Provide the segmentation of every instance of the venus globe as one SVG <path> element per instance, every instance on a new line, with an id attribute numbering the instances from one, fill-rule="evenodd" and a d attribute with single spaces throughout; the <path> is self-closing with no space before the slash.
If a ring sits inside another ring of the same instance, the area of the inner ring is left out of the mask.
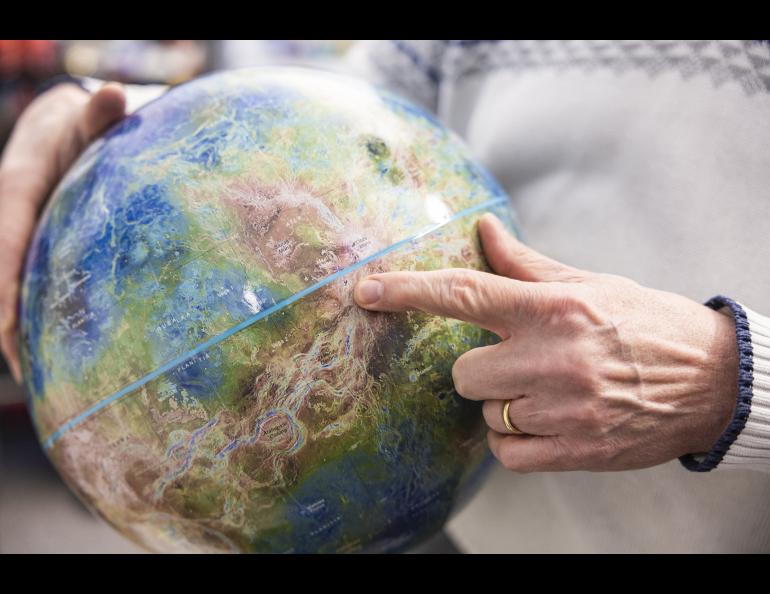
<path id="1" fill-rule="evenodd" d="M 476 234 L 477 217 L 490 210 L 515 227 L 506 196 L 454 135 L 416 105 L 351 78 L 307 69 L 261 68 L 214 74 L 175 88 L 121 122 L 85 152 L 57 187 L 33 240 L 22 289 L 21 346 L 30 409 L 43 446 L 64 479 L 90 508 L 129 538 L 153 551 L 254 552 L 370 552 L 403 550 L 434 533 L 476 482 L 488 456 L 480 406 L 462 399 L 452 389 L 451 366 L 467 349 L 491 343 L 495 337 L 471 325 L 418 313 L 380 314 L 363 311 L 352 301 L 352 287 L 364 274 L 392 270 L 428 270 L 451 267 L 486 269 Z"/>

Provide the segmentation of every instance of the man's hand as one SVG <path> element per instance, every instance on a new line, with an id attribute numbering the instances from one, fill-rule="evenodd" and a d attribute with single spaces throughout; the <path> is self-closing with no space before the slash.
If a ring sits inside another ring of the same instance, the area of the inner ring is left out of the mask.
<path id="1" fill-rule="evenodd" d="M 50 193 L 71 164 L 91 141 L 111 124 L 122 118 L 125 112 L 125 96 L 121 85 L 108 84 L 92 95 L 73 84 L 62 84 L 41 95 L 21 115 L 0 161 L 0 348 L 8 363 L 15 380 L 21 383 L 21 374 L 16 340 L 17 326 L 17 307 L 21 271 L 26 250 L 41 208 Z"/>
<path id="2" fill-rule="evenodd" d="M 685 454 L 707 452 L 729 424 L 738 394 L 738 357 L 733 319 L 681 296 L 643 287 L 622 277 L 579 270 L 549 259 L 515 240 L 493 215 L 485 215 L 478 224 L 485 254 L 495 274 L 459 269 L 419 272 L 395 272 L 372 275 L 357 284 L 354 297 L 360 306 L 377 311 L 417 310 L 467 321 L 500 335 L 501 343 L 471 350 L 457 359 L 452 370 L 456 391 L 465 398 L 484 401 L 483 415 L 491 430 L 488 435 L 489 448 L 505 467 L 513 471 L 620 470 L 653 466 Z M 505 401 L 510 400 L 509 420 L 527 435 L 510 435 L 501 416 Z"/>

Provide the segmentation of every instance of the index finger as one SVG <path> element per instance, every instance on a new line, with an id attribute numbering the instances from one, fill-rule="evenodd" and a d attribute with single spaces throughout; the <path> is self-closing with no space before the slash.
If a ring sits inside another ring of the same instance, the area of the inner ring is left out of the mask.
<path id="1" fill-rule="evenodd" d="M 446 269 L 437 271 L 415 272 L 389 272 L 369 276 L 357 284 L 354 293 L 354 298 L 359 305 L 367 309 L 377 311 L 397 311 L 416 310 L 469 322 L 492 331 L 505 338 L 508 333 L 507 328 L 515 310 L 526 306 L 532 298 L 533 288 L 528 284 L 485 272 L 465 269 Z"/>

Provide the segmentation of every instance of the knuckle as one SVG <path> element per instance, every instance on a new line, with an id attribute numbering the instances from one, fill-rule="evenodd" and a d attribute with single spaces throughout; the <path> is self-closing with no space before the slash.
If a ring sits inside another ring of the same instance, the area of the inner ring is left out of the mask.
<path id="1" fill-rule="evenodd" d="M 453 383 L 456 391 L 462 396 L 467 397 L 469 394 L 469 389 L 471 382 L 469 381 L 470 369 L 470 357 L 465 354 L 457 359 L 453 365 L 451 370 Z"/>
<path id="2" fill-rule="evenodd" d="M 465 374 L 469 367 L 469 354 L 473 351 L 468 351 L 455 359 L 454 363 L 452 367 L 452 372 L 453 378 L 459 377 Z"/>
<path id="3" fill-rule="evenodd" d="M 505 468 L 510 471 L 522 474 L 527 474 L 541 471 L 547 469 L 538 460 L 517 455 L 511 453 L 506 461 L 502 463 Z"/>
<path id="4" fill-rule="evenodd" d="M 599 284 L 603 284 L 613 288 L 626 291 L 629 290 L 635 290 L 641 288 L 641 285 L 632 279 L 618 275 L 607 273 L 599 273 L 595 275 Z"/>
<path id="5" fill-rule="evenodd" d="M 580 394 L 592 394 L 598 392 L 601 384 L 601 377 L 594 362 L 585 349 L 575 347 L 562 353 L 560 360 L 552 365 L 558 378 L 559 376 L 568 387 Z"/>
<path id="6" fill-rule="evenodd" d="M 526 472 L 526 470 L 522 467 L 517 464 L 512 457 L 506 455 L 501 461 L 502 466 L 507 470 L 511 471 L 520 472 Z"/>
<path id="7" fill-rule="evenodd" d="M 596 406 L 592 404 L 586 404 L 579 409 L 575 416 L 575 419 L 584 431 L 586 431 L 592 434 L 600 433 L 603 426 L 603 419 L 600 412 Z"/>
<path id="8" fill-rule="evenodd" d="M 583 354 L 574 356 L 570 364 L 572 382 L 580 393 L 592 395 L 599 393 L 601 384 L 601 379 L 594 364 Z"/>
<path id="9" fill-rule="evenodd" d="M 518 426 L 523 426 L 528 428 L 545 430 L 547 428 L 552 426 L 553 414 L 550 409 L 540 409 L 528 410 L 525 412 L 518 414 L 515 419 L 515 424 Z"/>
<path id="10" fill-rule="evenodd" d="M 575 468 L 580 457 L 580 454 L 575 446 L 567 443 L 562 439 L 558 438 L 554 438 L 549 449 L 547 454 L 548 460 L 542 460 L 541 464 L 550 468 L 557 469 L 566 470 Z"/>
<path id="11" fill-rule="evenodd" d="M 607 469 L 608 462 L 613 458 L 614 454 L 606 445 L 593 439 L 590 443 L 582 443 L 576 446 L 571 464 L 574 469 L 593 471 Z"/>
<path id="12" fill-rule="evenodd" d="M 575 267 L 562 264 L 560 271 L 560 280 L 564 282 L 575 283 L 587 283 L 591 281 L 595 275 L 592 273 Z"/>
<path id="13" fill-rule="evenodd" d="M 441 302 L 444 307 L 453 309 L 458 308 L 465 310 L 471 310 L 475 309 L 478 299 L 478 287 L 475 279 L 468 271 L 461 269 L 453 270 L 446 283 L 443 284 L 441 293 L 439 297 Z"/>
<path id="14" fill-rule="evenodd" d="M 506 470 L 519 472 L 526 471 L 526 466 L 517 454 L 514 448 L 504 447 L 501 450 L 499 460 Z"/>
<path id="15" fill-rule="evenodd" d="M 590 327 L 597 322 L 598 316 L 591 301 L 590 292 L 586 287 L 575 285 L 569 285 L 564 290 L 560 290 L 554 295 L 551 310 L 550 323 L 571 334 L 577 335 Z"/>
<path id="16" fill-rule="evenodd" d="M 501 417 L 499 409 L 496 408 L 494 401 L 483 401 L 482 411 L 482 415 L 487 426 L 494 431 L 496 426 L 501 426 Z"/>

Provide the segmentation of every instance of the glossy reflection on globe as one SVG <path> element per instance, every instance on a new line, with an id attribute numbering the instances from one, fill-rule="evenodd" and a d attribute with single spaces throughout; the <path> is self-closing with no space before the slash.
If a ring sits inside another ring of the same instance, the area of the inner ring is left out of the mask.
<path id="1" fill-rule="evenodd" d="M 176 88 L 123 121 L 85 153 L 58 187 L 33 241 L 23 284 L 21 324 L 22 356 L 31 409 L 43 445 L 63 477 L 91 508 L 128 537 L 154 551 L 339 552 L 404 550 L 439 529 L 463 492 L 476 481 L 486 459 L 485 430 L 479 407 L 453 392 L 450 366 L 463 351 L 494 341 L 491 335 L 470 325 L 420 314 L 372 314 L 352 302 L 352 285 L 365 274 L 390 270 L 425 270 L 449 267 L 486 268 L 476 234 L 477 217 L 490 210 L 514 226 L 505 196 L 453 135 L 415 105 L 350 78 L 305 69 L 261 68 L 212 75 Z"/>

